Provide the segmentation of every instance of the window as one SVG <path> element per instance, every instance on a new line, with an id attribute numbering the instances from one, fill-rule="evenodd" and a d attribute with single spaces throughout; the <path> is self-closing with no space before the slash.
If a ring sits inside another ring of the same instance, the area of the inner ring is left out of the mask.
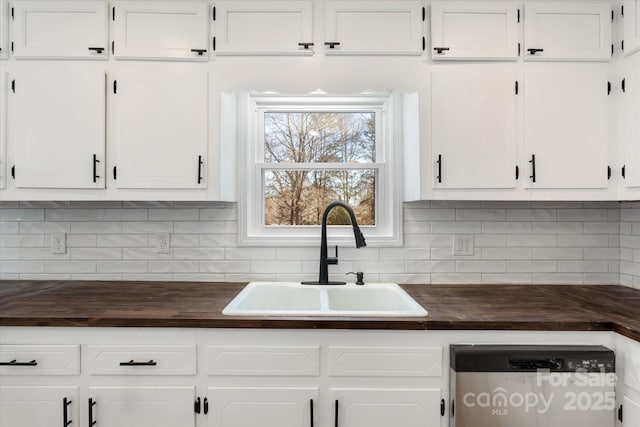
<path id="1" fill-rule="evenodd" d="M 333 201 L 340 201 L 352 206 L 368 244 L 401 244 L 400 221 L 401 206 L 396 187 L 398 183 L 393 178 L 394 162 L 397 158 L 395 146 L 400 142 L 394 131 L 394 94 L 375 95 L 339 96 L 313 95 L 306 96 L 246 95 L 246 116 L 241 121 L 241 127 L 246 133 L 243 145 L 241 177 L 245 177 L 240 193 L 240 242 L 244 244 L 278 246 L 318 245 L 321 219 L 326 206 Z M 328 218 L 328 225 L 334 225 L 328 234 L 332 242 L 353 245 L 353 237 L 348 216 L 343 209 L 333 209 Z"/>

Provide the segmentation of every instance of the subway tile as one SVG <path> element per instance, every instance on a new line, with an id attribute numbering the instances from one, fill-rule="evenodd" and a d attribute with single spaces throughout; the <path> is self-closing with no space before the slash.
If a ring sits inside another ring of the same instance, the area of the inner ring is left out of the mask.
<path id="1" fill-rule="evenodd" d="M 582 207 L 582 202 L 578 201 L 533 201 L 532 204 L 532 208 L 553 209 L 576 209 Z"/>
<path id="2" fill-rule="evenodd" d="M 558 245 L 558 235 L 554 234 L 518 234 L 514 235 L 506 235 L 507 242 L 507 246 L 512 247 L 554 247 Z"/>
<path id="3" fill-rule="evenodd" d="M 430 233 L 431 229 L 431 223 L 427 222 L 416 222 L 404 221 L 404 234 L 426 234 Z"/>
<path id="4" fill-rule="evenodd" d="M 237 220 L 237 209 L 219 208 L 204 208 L 199 210 L 199 220 L 204 221 L 233 221 Z"/>
<path id="5" fill-rule="evenodd" d="M 127 234 L 160 233 L 164 232 L 169 233 L 174 232 L 174 226 L 172 222 L 164 222 L 148 221 L 146 222 L 124 222 L 121 224 L 122 228 L 121 232 Z"/>
<path id="6" fill-rule="evenodd" d="M 237 245 L 237 234 L 196 234 L 199 238 L 199 245 L 203 247 L 232 247 Z"/>
<path id="7" fill-rule="evenodd" d="M 592 260 L 590 261 L 558 261 L 558 272 L 563 273 L 563 272 L 576 273 L 580 272 L 587 273 L 608 273 L 608 261 L 596 261 Z"/>
<path id="8" fill-rule="evenodd" d="M 99 281 L 115 281 L 122 280 L 122 274 L 116 273 L 78 273 L 76 274 L 71 274 L 71 279 L 74 280 Z"/>
<path id="9" fill-rule="evenodd" d="M 126 273 L 122 275 L 122 280 L 135 281 L 151 281 L 155 282 L 166 281 L 170 281 L 174 280 L 174 275 L 170 273 Z"/>
<path id="10" fill-rule="evenodd" d="M 382 260 L 387 260 L 391 261 L 398 260 L 430 260 L 430 249 L 426 247 L 414 248 L 406 248 L 381 248 L 379 251 L 379 258 Z"/>
<path id="11" fill-rule="evenodd" d="M 577 234 L 583 232 L 583 222 L 532 222 L 532 232 L 536 234 Z"/>
<path id="12" fill-rule="evenodd" d="M 582 284 L 584 280 L 583 274 L 579 273 L 533 273 L 533 284 Z"/>
<path id="13" fill-rule="evenodd" d="M 19 224 L 18 222 L 8 221 L 0 221 L 0 234 L 18 234 L 19 232 Z"/>
<path id="14" fill-rule="evenodd" d="M 314 247 L 312 248 L 275 248 L 275 260 L 298 260 L 319 259 L 319 249 Z"/>
<path id="15" fill-rule="evenodd" d="M 463 260 L 471 260 L 475 259 L 480 260 L 481 258 L 481 248 L 475 248 L 473 255 L 455 255 L 454 256 L 452 246 L 444 248 L 431 248 L 431 260 L 454 260 L 458 259 Z"/>
<path id="16" fill-rule="evenodd" d="M 355 270 L 359 271 L 363 271 L 365 275 L 369 273 L 384 273 L 388 274 L 395 273 L 405 273 L 405 263 L 401 261 L 363 261 L 355 260 L 354 263 Z M 421 262 L 428 262 L 426 261 L 412 261 L 406 263 Z"/>
<path id="17" fill-rule="evenodd" d="M 558 235 L 558 247 L 607 247 L 609 244 L 609 236 L 605 234 L 568 234 L 564 235 Z"/>
<path id="18" fill-rule="evenodd" d="M 168 209 L 148 209 L 148 217 L 150 221 L 194 221 L 200 219 L 200 213 L 198 209 L 185 209 L 172 208 Z"/>
<path id="19" fill-rule="evenodd" d="M 638 236 L 620 235 L 620 246 L 624 248 L 627 248 L 640 249 L 640 236 Z"/>
<path id="20" fill-rule="evenodd" d="M 532 226 L 531 222 L 521 221 L 495 222 L 488 222 L 482 222 L 482 233 L 493 233 L 516 234 L 528 234 L 532 232 Z"/>
<path id="21" fill-rule="evenodd" d="M 616 260 L 620 259 L 620 248 L 615 247 L 613 248 L 584 248 L 584 260 Z"/>
<path id="22" fill-rule="evenodd" d="M 632 224 L 636 224 L 638 223 L 624 222 L 620 222 L 620 234 L 632 234 L 632 229 Z M 637 234 L 635 233 L 633 233 L 633 234 Z"/>
<path id="23" fill-rule="evenodd" d="M 444 208 L 465 209 L 463 208 L 470 209 L 478 209 L 482 208 L 483 202 L 481 201 L 466 201 L 444 200 L 431 200 L 431 208 Z"/>
<path id="24" fill-rule="evenodd" d="M 607 284 L 614 285 L 620 283 L 620 275 L 616 273 L 585 273 L 584 276 L 584 284 Z"/>
<path id="25" fill-rule="evenodd" d="M 532 274 L 501 273 L 483 273 L 482 276 L 482 284 L 532 284 Z"/>
<path id="26" fill-rule="evenodd" d="M 554 209 L 508 209 L 507 212 L 507 220 L 512 221 L 557 221 L 557 211 Z"/>
<path id="27" fill-rule="evenodd" d="M 456 221 L 504 221 L 506 218 L 506 209 L 456 209 Z"/>
<path id="28" fill-rule="evenodd" d="M 479 234 L 474 236 L 474 247 L 502 247 L 506 246 L 507 239 L 507 235 L 501 234 Z"/>
<path id="29" fill-rule="evenodd" d="M 225 274 L 225 281 L 228 282 L 243 282 L 241 283 L 256 281 L 277 281 L 277 274 L 268 274 L 260 273 L 262 274 L 242 273 L 232 273 L 230 274 Z"/>
<path id="30" fill-rule="evenodd" d="M 550 272 L 557 272 L 558 266 L 558 262 L 554 260 L 555 261 L 507 261 L 507 272 L 514 273 L 527 273 Z"/>
<path id="31" fill-rule="evenodd" d="M 19 280 L 21 276 L 20 274 L 16 273 L 2 273 L 1 268 L 0 269 L 0 280 Z"/>
<path id="32" fill-rule="evenodd" d="M 364 269 L 358 262 L 352 261 L 347 261 L 341 260 L 338 265 L 334 265 L 330 266 L 329 270 L 329 274 L 335 274 L 341 277 L 350 272 L 360 271 L 364 271 Z M 318 277 L 319 267 L 319 260 L 313 260 L 301 261 L 301 269 L 302 273 L 309 274 L 314 274 Z"/>
<path id="33" fill-rule="evenodd" d="M 578 260 L 583 259 L 584 254 L 582 248 L 533 248 L 533 258 L 540 260 Z"/>
<path id="34" fill-rule="evenodd" d="M 487 208 L 491 209 L 502 208 L 510 210 L 515 209 L 528 209 L 532 207 L 532 203 L 528 201 L 482 201 L 482 208 Z"/>
<path id="35" fill-rule="evenodd" d="M 234 273 L 250 273 L 250 261 L 246 260 L 215 260 L 213 261 L 200 261 L 199 268 L 199 272 L 212 273 L 223 273 L 227 274 Z"/>
<path id="36" fill-rule="evenodd" d="M 465 261 L 457 260 L 456 263 L 456 268 L 457 272 L 462 273 L 495 273 L 506 272 L 506 261 L 477 261 L 473 260 L 469 261 Z"/>
<path id="37" fill-rule="evenodd" d="M 172 257 L 172 253 L 164 254 L 156 252 L 158 251 L 154 248 L 122 248 L 122 259 L 127 260 L 170 260 Z"/>
<path id="38" fill-rule="evenodd" d="M 622 274 L 634 276 L 640 276 L 640 263 L 631 262 L 625 261 L 621 261 L 620 264 L 620 273 Z"/>
<path id="39" fill-rule="evenodd" d="M 236 222 L 226 221 L 183 221 L 183 222 L 174 222 L 174 229 L 175 233 L 236 233 Z"/>
<path id="40" fill-rule="evenodd" d="M 480 233 L 482 230 L 482 222 L 472 221 L 468 222 L 462 221 L 444 221 L 442 222 L 433 222 L 431 232 L 434 234 L 449 234 L 454 233 L 467 234 L 471 234 Z"/>
<path id="41" fill-rule="evenodd" d="M 385 283 L 412 284 L 431 284 L 431 278 L 430 274 L 407 274 L 395 273 L 393 274 L 380 274 L 379 277 L 380 282 Z M 365 282 L 366 284 L 366 277 Z"/>
<path id="42" fill-rule="evenodd" d="M 97 247 L 144 247 L 148 246 L 148 234 L 120 234 L 112 235 L 109 234 L 105 235 L 97 235 Z"/>
<path id="43" fill-rule="evenodd" d="M 455 209 L 406 209 L 404 212 L 404 221 L 455 221 Z"/>
<path id="44" fill-rule="evenodd" d="M 173 248 L 173 259 L 180 260 L 201 260 L 224 259 L 225 255 L 225 251 L 224 248 Z"/>
<path id="45" fill-rule="evenodd" d="M 79 222 L 71 222 L 71 233 L 76 234 L 119 234 L 123 232 L 123 222 L 103 221 L 93 221 L 87 222 L 81 221 Z"/>
<path id="46" fill-rule="evenodd" d="M 119 260 L 117 261 L 97 261 L 97 273 L 147 273 L 147 261 L 139 261 Z"/>
<path id="47" fill-rule="evenodd" d="M 20 247 L 43 247 L 45 244 L 45 235 L 30 235 L 8 234 L 0 234 L 0 248 L 5 247 L 19 248 Z"/>
<path id="48" fill-rule="evenodd" d="M 70 222 L 19 222 L 19 226 L 20 234 L 49 234 L 55 232 L 59 232 L 70 233 Z"/>
<path id="49" fill-rule="evenodd" d="M 170 243 L 171 247 L 195 247 L 200 246 L 200 236 L 192 234 L 179 234 L 173 233 L 170 237 Z M 156 247 L 156 234 L 149 234 L 149 247 Z"/>
<path id="50" fill-rule="evenodd" d="M 90 209 L 121 209 L 123 206 L 123 202 L 119 201 L 71 201 L 67 207 L 71 208 Z M 56 208 L 56 206 L 50 206 L 49 208 Z M 59 208 L 63 208 L 66 206 L 57 206 Z"/>
<path id="51" fill-rule="evenodd" d="M 236 204 L 232 202 L 212 201 L 175 201 L 173 205 L 177 208 L 220 208 L 235 209 Z"/>
<path id="52" fill-rule="evenodd" d="M 259 248 L 237 247 L 232 247 L 228 248 L 225 248 L 225 259 L 234 260 L 276 260 L 276 252 L 275 248 Z"/>
<path id="53" fill-rule="evenodd" d="M 339 260 L 345 260 L 372 261 L 380 259 L 380 253 L 378 248 L 370 247 L 369 246 L 361 248 L 349 247 L 339 247 Z M 334 255 L 335 247 L 328 247 L 329 255 L 330 256 Z M 315 259 L 319 259 L 319 249 L 317 249 L 316 255 L 312 257 Z"/>
<path id="54" fill-rule="evenodd" d="M 482 279 L 482 275 L 479 273 L 432 273 L 431 276 L 431 284 L 476 284 L 481 283 Z"/>
<path id="55" fill-rule="evenodd" d="M 71 259 L 78 260 L 104 260 L 123 259 L 123 250 L 120 248 L 72 248 L 69 250 Z"/>
<path id="56" fill-rule="evenodd" d="M 96 261 L 66 261 L 62 260 L 60 261 L 45 261 L 45 273 L 66 273 L 70 274 L 77 273 L 96 273 Z"/>
<path id="57" fill-rule="evenodd" d="M 621 221 L 638 222 L 640 222 L 640 209 L 636 208 L 634 209 L 621 209 L 620 216 Z"/>
<path id="58" fill-rule="evenodd" d="M 412 274 L 429 273 L 437 273 L 456 272 L 456 265 L 455 261 L 449 260 L 444 260 L 442 261 L 409 261 L 405 262 L 404 272 Z"/>
<path id="59" fill-rule="evenodd" d="M 143 209 L 46 209 L 46 217 L 47 221 L 142 221 L 147 220 L 147 210 Z"/>
<path id="60" fill-rule="evenodd" d="M 67 208 L 71 206 L 71 202 L 67 201 L 22 201 L 18 203 L 20 208 L 31 209 L 36 209 L 57 208 Z"/>
<path id="61" fill-rule="evenodd" d="M 588 234 L 604 234 L 619 233 L 620 227 L 619 222 L 604 222 L 596 221 L 592 222 L 588 221 L 584 223 L 583 233 Z"/>
<path id="62" fill-rule="evenodd" d="M 150 273 L 195 273 L 199 272 L 200 266 L 200 262 L 191 260 L 151 260 L 147 262 L 147 271 Z"/>
<path id="63" fill-rule="evenodd" d="M 43 209 L 0 209 L 0 221 L 43 221 L 45 216 Z"/>
<path id="64" fill-rule="evenodd" d="M 66 236 L 67 248 L 76 247 L 97 247 L 97 236 L 89 234 L 69 234 Z"/>
<path id="65" fill-rule="evenodd" d="M 482 260 L 521 260 L 532 259 L 532 254 L 533 250 L 530 248 L 524 248 L 511 247 L 507 248 L 482 248 Z"/>
<path id="66" fill-rule="evenodd" d="M 20 208 L 20 202 L 18 201 L 0 201 L 0 209 L 15 209 Z"/>
<path id="67" fill-rule="evenodd" d="M 302 268 L 301 261 L 250 261 L 250 273 L 272 273 L 276 274 L 291 273 L 302 273 Z"/>
<path id="68" fill-rule="evenodd" d="M 71 280 L 71 274 L 59 273 L 23 273 L 20 278 L 23 280 L 36 280 L 40 281 L 45 280 Z"/>
<path id="69" fill-rule="evenodd" d="M 452 243 L 452 236 L 449 234 L 428 234 L 424 235 L 410 235 L 404 236 L 404 247 L 412 248 L 421 247 L 450 247 Z"/>
<path id="70" fill-rule="evenodd" d="M 69 250 L 63 254 L 53 254 L 50 248 L 22 248 L 18 249 L 19 253 L 19 259 L 28 260 L 55 260 L 70 259 Z"/>
<path id="71" fill-rule="evenodd" d="M 23 260 L 3 260 L 0 263 L 0 273 L 6 274 L 7 273 L 17 273 L 21 274 L 32 273 L 43 273 L 45 270 L 45 265 L 44 261 L 39 261 L 31 260 L 27 261 Z"/>
<path id="72" fill-rule="evenodd" d="M 620 260 L 623 261 L 633 261 L 634 251 L 633 249 L 627 248 L 620 248 Z"/>
<path id="73" fill-rule="evenodd" d="M 163 208 L 167 209 L 174 207 L 174 202 L 170 201 L 123 201 L 123 208 L 133 209 L 134 208 L 142 209 Z"/>
<path id="74" fill-rule="evenodd" d="M 210 282 L 222 282 L 226 280 L 223 273 L 212 274 L 204 273 L 178 273 L 173 275 L 173 280 L 178 281 L 187 281 Z"/>
<path id="75" fill-rule="evenodd" d="M 630 227 L 629 231 L 625 229 L 623 233 L 622 228 L 620 234 L 625 234 L 640 235 L 640 222 L 635 222 L 631 223 L 627 223 Z"/>

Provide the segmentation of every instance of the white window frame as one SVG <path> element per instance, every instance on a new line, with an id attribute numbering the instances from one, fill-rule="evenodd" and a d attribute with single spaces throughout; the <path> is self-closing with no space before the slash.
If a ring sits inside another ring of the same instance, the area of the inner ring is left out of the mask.
<path id="1" fill-rule="evenodd" d="M 319 94 L 289 96 L 277 94 L 243 94 L 238 101 L 239 178 L 238 183 L 239 227 L 239 244 L 246 246 L 318 246 L 320 237 L 320 226 L 264 226 L 264 198 L 262 171 L 278 169 L 337 170 L 376 169 L 376 218 L 374 226 L 360 225 L 369 246 L 402 246 L 402 181 L 400 171 L 402 132 L 402 94 L 386 92 L 346 96 L 334 96 Z M 376 163 L 351 164 L 330 163 L 290 164 L 264 163 L 264 113 L 273 111 L 345 111 L 374 111 L 376 115 Z M 352 226 L 331 226 L 328 233 L 331 244 L 354 246 Z"/>

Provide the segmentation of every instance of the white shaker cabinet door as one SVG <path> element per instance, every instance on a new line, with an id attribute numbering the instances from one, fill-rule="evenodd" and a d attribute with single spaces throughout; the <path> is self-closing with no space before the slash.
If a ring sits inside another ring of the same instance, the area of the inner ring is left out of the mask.
<path id="1" fill-rule="evenodd" d="M 495 60 L 516 60 L 520 54 L 521 46 L 519 41 L 520 11 L 517 4 L 506 2 L 439 1 L 431 4 L 431 55 L 434 60 L 468 60 L 472 59 Z"/>
<path id="2" fill-rule="evenodd" d="M 77 426 L 81 424 L 79 416 L 79 409 L 80 405 L 78 387 L 72 386 L 0 386 L 0 426 L 7 427 L 56 427 L 63 425 L 65 421 Z"/>
<path id="3" fill-rule="evenodd" d="M 194 410 L 194 403 L 196 399 L 194 386 L 97 386 L 88 388 L 90 412 L 89 417 L 96 426 L 107 427 L 196 427 L 196 414 Z"/>
<path id="4" fill-rule="evenodd" d="M 627 59 L 628 63 L 624 74 L 623 113 L 624 115 L 623 150 L 624 155 L 622 156 L 624 184 L 627 187 L 640 187 L 640 57 L 631 57 Z"/>
<path id="5" fill-rule="evenodd" d="M 529 72 L 524 77 L 524 179 L 528 188 L 565 189 L 593 188 L 607 188 L 608 103 L 607 94 L 607 73 L 598 66 L 597 70 L 581 69 L 579 73 L 562 70 Z"/>
<path id="6" fill-rule="evenodd" d="M 624 51 L 626 55 L 628 55 L 640 50 L 640 0 L 626 0 L 623 2 L 624 8 L 624 18 L 623 22 L 624 30 Z"/>
<path id="7" fill-rule="evenodd" d="M 541 3 L 529 2 L 525 8 L 525 47 L 524 56 L 526 60 L 557 60 L 610 61 L 612 54 L 612 25 L 611 21 L 612 7 L 611 3 L 571 2 L 545 2 Z"/>
<path id="8" fill-rule="evenodd" d="M 0 0 L 0 59 L 6 59 L 8 56 L 8 45 L 7 41 L 8 39 L 8 15 L 8 1 Z"/>
<path id="9" fill-rule="evenodd" d="M 13 56 L 17 58 L 66 58 L 89 59 L 107 59 L 107 4 L 102 1 L 40 1 L 16 1 L 11 4 L 12 25 L 11 32 L 13 47 Z"/>
<path id="10" fill-rule="evenodd" d="M 439 427 L 441 422 L 440 406 L 441 402 L 441 389 L 396 389 L 376 388 L 366 389 L 344 388 L 333 388 L 329 390 L 332 409 L 332 419 L 338 421 L 334 424 L 343 427 L 386 427 L 391 426 L 414 427 Z"/>
<path id="11" fill-rule="evenodd" d="M 182 70 L 171 71 L 155 70 L 151 73 L 135 72 L 122 73 L 109 81 L 110 102 L 109 139 L 111 157 L 109 174 L 114 186 L 118 188 L 135 189 L 203 189 L 207 188 L 206 165 L 208 138 L 209 102 L 208 73 L 204 71 Z"/>
<path id="12" fill-rule="evenodd" d="M 209 8 L 207 2 L 177 1 L 115 1 L 113 5 L 114 41 L 113 52 L 115 58 L 182 60 L 200 60 L 204 61 L 208 60 Z"/>
<path id="13" fill-rule="evenodd" d="M 310 55 L 314 52 L 313 35 L 313 3 L 309 1 L 260 1 L 224 0 L 215 2 L 216 19 L 215 26 L 216 55 Z"/>
<path id="14" fill-rule="evenodd" d="M 6 124 L 7 122 L 6 117 L 7 109 L 6 111 L 7 99 L 7 74 L 0 71 L 0 189 L 6 188 L 7 180 L 7 157 L 6 146 L 7 128 Z"/>
<path id="15" fill-rule="evenodd" d="M 516 183 L 515 169 L 517 164 L 516 149 L 519 138 L 518 131 L 518 115 L 520 111 L 516 89 L 518 77 L 516 72 L 482 72 L 481 71 L 440 71 L 432 73 L 431 133 L 432 141 L 432 158 L 434 162 L 434 188 L 452 189 L 513 188 Z"/>
<path id="16" fill-rule="evenodd" d="M 242 427 L 253 426 L 276 427 L 303 427 L 319 424 L 312 422 L 319 416 L 318 403 L 318 389 L 309 387 L 209 387 L 208 392 L 208 427 Z"/>
<path id="17" fill-rule="evenodd" d="M 351 2 L 337 1 L 326 1 L 325 6 L 325 37 L 324 44 L 326 54 L 403 55 L 419 55 L 423 53 L 424 39 L 423 4 L 419 1 L 409 1 L 405 0 L 391 1 L 376 0 Z"/>
<path id="18" fill-rule="evenodd" d="M 11 165 L 16 187 L 27 188 L 104 188 L 105 112 L 105 76 L 104 72 L 85 69 L 44 69 L 23 70 L 11 76 L 8 89 L 9 109 L 8 141 L 14 156 L 14 165 Z"/>

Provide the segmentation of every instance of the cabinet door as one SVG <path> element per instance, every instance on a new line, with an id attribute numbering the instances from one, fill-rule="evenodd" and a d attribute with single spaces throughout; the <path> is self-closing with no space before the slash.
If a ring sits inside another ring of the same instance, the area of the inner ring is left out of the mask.
<path id="1" fill-rule="evenodd" d="M 1 386 L 0 391 L 0 426 L 7 427 L 59 427 L 65 420 L 75 426 L 80 425 L 79 410 L 79 400 L 78 387 L 38 386 Z"/>
<path id="2" fill-rule="evenodd" d="M 441 391 L 437 389 L 347 389 L 331 388 L 330 393 L 334 418 L 341 427 L 386 427 L 391 426 L 414 427 L 425 427 L 440 426 L 441 419 L 440 410 Z"/>
<path id="3" fill-rule="evenodd" d="M 12 3 L 12 31 L 13 55 L 17 58 L 64 58 L 107 59 L 107 7 L 104 1 L 82 1 L 21 1 Z"/>
<path id="4" fill-rule="evenodd" d="M 115 1 L 114 7 L 114 56 L 119 59 L 128 58 L 137 58 L 179 60 L 208 60 L 209 8 L 207 2 L 171 1 Z"/>
<path id="5" fill-rule="evenodd" d="M 241 427 L 254 426 L 305 427 L 314 424 L 312 417 L 318 413 L 313 406 L 317 404 L 318 396 L 318 388 L 286 387 L 264 387 L 260 388 L 240 387 L 212 387 L 208 389 L 209 402 L 208 427 Z"/>
<path id="6" fill-rule="evenodd" d="M 431 6 L 431 28 L 432 58 L 438 60 L 458 60 L 473 59 L 494 60 L 517 59 L 520 53 L 519 32 L 519 10 L 517 5 L 505 2 L 434 2 Z"/>
<path id="7" fill-rule="evenodd" d="M 623 137 L 624 155 L 622 159 L 624 170 L 624 185 L 627 187 L 640 187 L 640 57 L 637 58 L 633 57 L 628 59 L 629 65 L 625 73 L 624 81 L 625 91 L 623 95 L 624 103 L 623 111 L 624 117 L 624 128 Z"/>
<path id="8" fill-rule="evenodd" d="M 516 92 L 517 76 L 516 72 L 483 72 L 477 71 L 441 71 L 432 73 L 432 103 L 431 108 L 432 150 L 435 172 L 434 188 L 515 188 L 516 149 L 518 138 L 518 115 L 519 111 Z"/>
<path id="9" fill-rule="evenodd" d="M 6 188 L 7 180 L 7 163 L 6 140 L 7 135 L 6 118 L 7 92 L 7 74 L 0 71 L 0 189 Z"/>
<path id="10" fill-rule="evenodd" d="M 170 73 L 155 69 L 153 73 L 134 73 L 122 74 L 110 83 L 111 96 L 109 132 L 113 153 L 113 166 L 118 169 L 111 171 L 116 188 L 130 188 L 185 189 L 206 188 L 206 159 L 208 136 L 208 72 L 183 70 Z"/>
<path id="11" fill-rule="evenodd" d="M 525 50 L 524 54 L 526 60 L 598 60 L 607 61 L 611 59 L 612 53 L 612 47 L 611 4 L 605 3 L 571 2 L 556 2 L 534 3 L 527 3 L 525 14 Z"/>
<path id="12" fill-rule="evenodd" d="M 284 55 L 313 54 L 313 6 L 312 1 L 216 1 L 216 53 L 220 55 L 233 54 L 269 54 Z"/>
<path id="13" fill-rule="evenodd" d="M 15 157 L 15 186 L 25 188 L 104 188 L 105 106 L 105 76 L 103 72 L 77 68 L 62 68 L 54 70 L 29 69 L 11 77 L 9 100 L 9 142 Z"/>
<path id="14" fill-rule="evenodd" d="M 624 19 L 623 23 L 624 27 L 624 44 L 625 54 L 628 55 L 637 51 L 640 50 L 640 0 L 626 0 L 623 2 L 624 8 Z"/>
<path id="15" fill-rule="evenodd" d="M 633 400 L 629 397 L 625 396 L 623 399 L 623 409 L 624 410 L 622 427 L 640 427 L 640 403 Z"/>
<path id="16" fill-rule="evenodd" d="M 196 413 L 194 412 L 195 392 L 195 386 L 173 386 L 121 387 L 98 386 L 89 388 L 89 396 L 93 403 L 92 410 L 92 419 L 98 426 L 105 427 L 195 427 L 196 421 Z"/>
<path id="17" fill-rule="evenodd" d="M 537 71 L 526 74 L 524 82 L 524 150 L 526 166 L 524 175 L 531 178 L 525 178 L 528 188 L 607 188 L 607 147 L 608 135 L 607 128 L 608 108 L 606 71 L 581 69 L 579 73 L 569 72 L 561 70 L 543 72 Z"/>
<path id="18" fill-rule="evenodd" d="M 8 35 L 8 4 L 6 1 L 0 0 L 0 59 L 6 59 L 8 55 L 8 49 L 7 45 Z"/>
<path id="19" fill-rule="evenodd" d="M 420 55 L 423 51 L 423 9 L 421 1 L 360 1 L 356 2 L 329 1 L 325 3 L 325 54 L 375 54 L 398 55 Z M 332 48 L 330 43 L 334 43 Z"/>

